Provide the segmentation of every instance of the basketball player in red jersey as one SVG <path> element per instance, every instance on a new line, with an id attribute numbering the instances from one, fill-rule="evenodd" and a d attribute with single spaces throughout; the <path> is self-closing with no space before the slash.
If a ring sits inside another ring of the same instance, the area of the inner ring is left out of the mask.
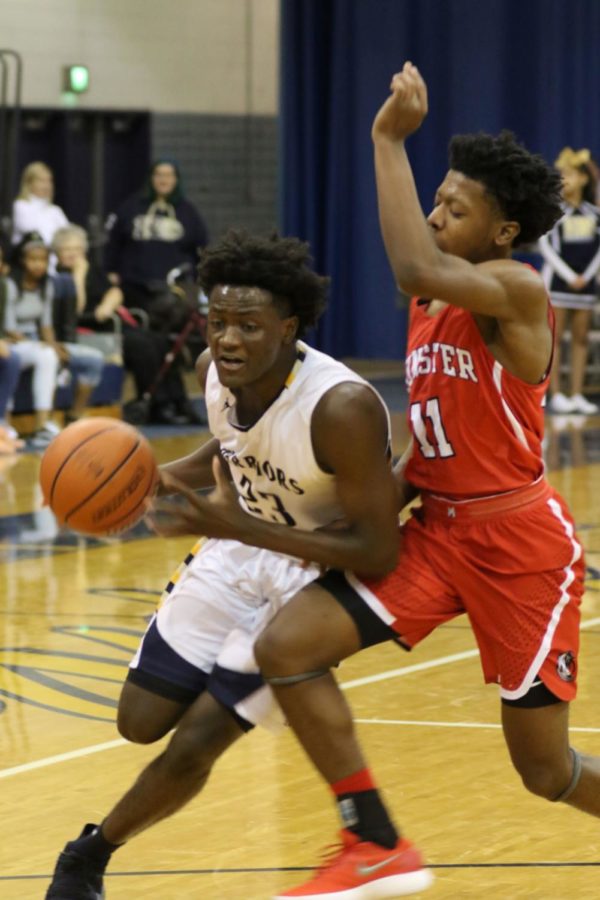
<path id="1" fill-rule="evenodd" d="M 255 645 L 257 660 L 303 747 L 336 796 L 343 824 L 341 851 L 307 883 L 278 897 L 365 899 L 413 893 L 409 879 L 399 891 L 403 863 L 394 847 L 377 837 L 378 795 L 354 735 L 351 715 L 329 668 L 362 647 L 355 610 L 364 607 L 395 629 L 399 641 L 409 650 L 440 624 L 466 612 L 478 642 L 485 681 L 499 684 L 504 734 L 513 763 L 529 791 L 552 802 L 560 801 L 600 817 L 600 760 L 582 755 L 568 745 L 569 704 L 576 692 L 580 600 L 583 592 L 584 559 L 569 510 L 544 479 L 541 445 L 543 430 L 542 404 L 552 358 L 553 324 L 547 293 L 536 271 L 511 259 L 512 249 L 547 232 L 560 215 L 560 181 L 548 165 L 516 143 L 511 134 L 454 137 L 450 147 L 450 168 L 436 194 L 434 207 L 427 220 L 421 210 L 404 140 L 419 128 L 427 112 L 427 88 L 417 69 L 408 62 L 392 80 L 390 96 L 378 112 L 373 127 L 380 222 L 389 259 L 399 287 L 412 296 L 407 367 L 412 442 L 396 473 L 404 501 L 420 493 L 423 502 L 402 529 L 402 550 L 397 571 L 379 581 L 331 571 L 297 595 L 272 621 Z M 362 864 L 364 849 L 379 843 L 378 863 Z"/>

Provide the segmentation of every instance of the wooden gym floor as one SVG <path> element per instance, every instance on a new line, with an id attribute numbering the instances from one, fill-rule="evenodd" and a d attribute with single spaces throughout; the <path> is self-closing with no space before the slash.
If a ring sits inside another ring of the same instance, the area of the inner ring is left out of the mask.
<path id="1" fill-rule="evenodd" d="M 160 747 L 133 747 L 118 737 L 114 722 L 116 701 L 127 666 L 166 579 L 193 541 L 157 539 L 142 526 L 123 540 L 91 541 L 57 529 L 51 513 L 41 508 L 37 480 L 39 455 L 0 458 L 0 629 L 0 897 L 4 900 L 40 900 L 44 895 L 57 853 L 89 821 L 98 822 Z M 368 757 L 398 823 L 423 850 L 437 877 L 427 896 L 435 900 L 556 900 L 566 897 L 587 900 L 600 898 L 600 823 L 562 805 L 552 806 L 525 793 L 511 768 L 498 726 L 499 706 L 496 689 L 483 686 L 473 639 L 466 621 L 458 620 L 435 633 L 409 656 L 391 645 L 372 649 L 345 663 L 338 672 L 352 705 Z M 276 891 L 304 881 L 324 846 L 335 841 L 338 820 L 327 790 L 305 761 L 290 733 L 275 737 L 256 730 L 225 755 L 203 794 L 177 815 L 133 840 L 115 855 L 106 880 L 108 900 L 143 896 L 149 900 L 266 900 Z M 584 604 L 579 697 L 572 709 L 573 743 L 585 753 L 600 753 L 600 419 L 556 418 L 548 418 L 547 458 L 550 479 L 571 503 L 587 553 L 588 573 Z M 189 452 L 205 434 L 154 430 L 151 435 L 160 462 Z M 393 410 L 395 453 L 402 449 L 405 438 L 401 388 L 375 371 Z"/>

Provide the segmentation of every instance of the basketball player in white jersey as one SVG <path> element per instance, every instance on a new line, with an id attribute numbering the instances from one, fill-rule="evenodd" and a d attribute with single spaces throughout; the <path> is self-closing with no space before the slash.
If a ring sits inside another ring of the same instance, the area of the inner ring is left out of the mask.
<path id="1" fill-rule="evenodd" d="M 221 466 L 235 485 L 239 504 L 255 527 L 237 540 L 226 540 L 227 526 L 213 526 L 211 539 L 199 541 L 167 586 L 160 605 L 133 661 L 119 701 L 118 728 L 131 742 L 152 743 L 175 729 L 167 748 L 145 770 L 99 826 L 89 825 L 60 855 L 46 899 L 93 900 L 103 897 L 103 874 L 112 853 L 129 838 L 176 811 L 201 790 L 217 757 L 255 724 L 276 728 L 282 716 L 260 677 L 252 651 L 256 637 L 281 606 L 320 574 L 321 566 L 356 569 L 373 577 L 393 570 L 397 560 L 397 500 L 390 462 L 389 416 L 378 394 L 350 369 L 298 340 L 305 330 L 315 324 L 324 307 L 328 280 L 311 271 L 307 245 L 293 238 L 259 238 L 233 231 L 204 252 L 199 269 L 200 282 L 209 299 L 208 349 L 196 366 L 205 390 L 212 439 L 193 454 L 163 466 L 161 493 L 211 487 Z M 360 627 L 366 646 L 393 637 L 393 633 L 374 616 Z M 170 510 L 173 532 L 184 534 L 186 509 L 192 507 L 188 498 L 187 508 Z M 297 538 L 298 559 L 280 552 L 284 543 L 293 554 Z M 259 529 L 263 550 L 248 545 L 255 542 Z M 336 521 L 337 528 L 312 534 Z"/>

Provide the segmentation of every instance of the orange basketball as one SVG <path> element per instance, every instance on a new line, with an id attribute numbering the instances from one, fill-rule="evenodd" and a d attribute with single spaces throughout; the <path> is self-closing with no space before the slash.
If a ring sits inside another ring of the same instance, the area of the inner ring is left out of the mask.
<path id="1" fill-rule="evenodd" d="M 153 491 L 158 481 L 158 470 L 150 445 L 144 436 L 133 427 L 116 419 L 104 417 L 92 417 L 71 424 L 52 440 L 41 459 L 40 481 L 44 498 L 60 523 L 85 534 L 102 535 L 117 534 L 133 526 L 145 513 L 144 501 Z"/>

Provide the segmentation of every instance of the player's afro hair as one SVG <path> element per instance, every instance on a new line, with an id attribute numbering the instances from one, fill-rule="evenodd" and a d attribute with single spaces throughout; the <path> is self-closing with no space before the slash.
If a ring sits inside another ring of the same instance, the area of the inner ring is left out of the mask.
<path id="1" fill-rule="evenodd" d="M 198 268 L 199 283 L 208 296 L 217 284 L 257 287 L 272 293 L 276 302 L 286 304 L 286 315 L 296 315 L 299 320 L 298 337 L 302 336 L 306 330 L 315 325 L 325 308 L 329 279 L 319 275 L 312 270 L 308 244 L 293 237 L 282 237 L 275 233 L 268 236 L 253 235 L 244 230 L 231 229 L 226 234 L 203 250 Z"/>
<path id="2" fill-rule="evenodd" d="M 495 137 L 486 133 L 457 135 L 451 140 L 449 148 L 449 162 L 450 168 L 482 183 L 487 191 L 496 201 L 503 215 L 509 220 L 519 222 L 520 232 L 515 241 L 514 246 L 531 243 L 550 230 L 562 214 L 561 205 L 561 175 L 539 155 L 531 153 L 516 141 L 514 134 L 505 130 Z"/>

